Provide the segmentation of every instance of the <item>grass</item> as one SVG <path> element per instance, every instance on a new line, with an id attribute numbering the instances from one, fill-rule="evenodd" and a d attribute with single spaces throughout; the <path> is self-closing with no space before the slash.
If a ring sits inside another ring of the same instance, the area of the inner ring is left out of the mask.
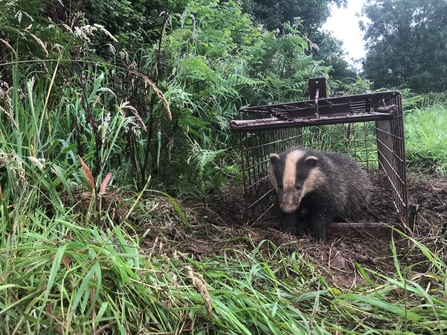
<path id="1" fill-rule="evenodd" d="M 394 240 L 390 241 L 396 272 L 396 276 L 391 276 L 358 267 L 359 272 L 369 285 L 357 293 L 351 293 L 340 295 L 337 299 L 336 304 L 344 306 L 353 311 L 352 318 L 357 322 L 357 326 L 371 333 L 410 334 L 442 334 L 447 330 L 446 295 L 447 266 L 442 259 L 417 240 L 400 233 L 425 257 L 424 261 L 430 270 L 424 273 L 419 272 L 412 269 L 418 264 L 412 264 L 406 267 L 402 268 L 398 259 Z M 381 284 L 371 281 L 370 274 L 380 279 Z M 382 324 L 384 329 L 378 330 L 376 324 Z M 367 325 L 373 319 L 372 327 Z M 369 319 L 368 322 L 363 321 Z"/>
<path id="2" fill-rule="evenodd" d="M 57 213 L 50 218 L 41 207 L 32 214 L 16 216 L 9 207 L 10 216 L 21 220 L 4 234 L 0 251 L 0 333 L 5 334 L 141 334 L 145 333 L 242 334 L 397 334 L 442 334 L 447 331 L 447 267 L 441 255 L 435 253 L 425 244 L 409 236 L 403 235 L 403 240 L 421 256 L 417 263 L 403 266 L 395 241 L 391 241 L 390 248 L 396 274 L 391 275 L 357 265 L 357 270 L 364 280 L 364 284 L 348 289 L 340 289 L 328 283 L 317 266 L 313 265 L 300 250 L 291 253 L 267 240 L 249 248 L 228 250 L 219 255 L 198 258 L 175 250 L 170 256 L 155 251 L 159 246 L 144 249 L 138 236 L 129 226 L 116 226 L 110 221 L 107 229 L 87 224 L 69 209 Z M 29 210 L 32 202 L 28 200 L 20 210 Z M 441 238 L 431 243 L 444 243 Z M 3 229 L 7 221 L 2 215 Z M 422 264 L 426 271 L 419 271 Z"/>
<path id="3" fill-rule="evenodd" d="M 417 263 L 404 266 L 394 240 L 390 246 L 395 272 L 390 274 L 356 265 L 364 283 L 348 289 L 340 289 L 326 280 L 322 269 L 315 265 L 298 249 L 292 252 L 267 240 L 254 244 L 251 239 L 244 248 L 223 250 L 222 254 L 198 258 L 162 245 L 163 241 L 155 240 L 149 248 L 143 242 L 143 234 L 136 233 L 131 222 L 159 211 L 163 214 L 148 230 L 171 224 L 173 215 L 154 207 L 136 212 L 145 192 L 128 196 L 130 205 L 117 225 L 110 210 L 101 201 L 111 177 L 99 162 L 106 162 L 120 141 L 125 123 L 130 122 L 123 110 L 128 105 L 120 104 L 109 124 L 108 146 L 98 146 L 100 151 L 95 153 L 95 138 L 87 142 L 85 156 L 98 158 L 81 160 L 74 154 L 75 147 L 63 135 L 71 136 L 63 126 L 70 126 L 69 117 L 61 118 L 45 103 L 52 81 L 47 85 L 29 80 L 24 100 L 17 87 L 11 91 L 10 105 L 4 107 L 7 123 L 0 123 L 0 333 L 5 334 L 338 334 L 442 334 L 447 332 L 447 267 L 441 252 L 434 252 L 432 246 L 445 243 L 441 237 L 423 243 L 409 236 L 402 237 L 410 249 L 416 250 L 420 257 Z M 445 167 L 447 140 L 440 126 L 446 122 L 445 109 L 434 107 L 408 113 L 406 121 L 409 161 L 416 165 L 431 160 L 438 170 Z M 176 224 L 187 230 L 192 228 L 182 208 L 170 197 L 169 202 L 180 219 Z M 83 188 L 89 196 L 89 204 L 81 211 L 75 207 L 83 202 L 72 193 L 72 185 Z M 90 104 L 97 107 L 98 119 L 105 119 L 107 114 L 106 104 L 100 105 L 92 93 Z M 99 167 L 95 177 L 88 167 L 96 163 Z M 96 141 L 103 141 L 98 129 Z"/>
<path id="4" fill-rule="evenodd" d="M 41 210 L 13 230 L 6 234 L 0 253 L 0 275 L 2 279 L 0 287 L 0 331 L 5 334 L 95 334 L 105 330 L 118 334 L 137 333 L 174 333 L 178 332 L 252 334 L 306 334 L 314 330 L 322 334 L 329 334 L 318 323 L 312 313 L 315 308 L 315 299 L 328 293 L 328 287 L 316 289 L 312 275 L 306 281 L 302 273 L 312 273 L 312 267 L 295 254 L 287 258 L 279 254 L 271 260 L 264 259 L 258 248 L 249 253 L 240 250 L 237 257 L 216 257 L 198 261 L 186 255 L 179 254 L 173 258 L 154 255 L 148 250 L 142 250 L 137 240 L 133 238 L 119 225 L 108 231 L 104 231 L 95 226 L 83 227 L 76 223 L 76 218 L 71 216 L 48 218 Z M 281 282 L 284 277 L 300 278 L 285 285 Z"/>
<path id="5" fill-rule="evenodd" d="M 407 161 L 410 167 L 415 169 L 426 170 L 437 173 L 441 175 L 447 175 L 447 132 L 444 130 L 447 129 L 447 106 L 442 104 L 433 104 L 421 109 L 416 108 L 406 113 L 405 118 L 405 127 L 406 145 Z"/>

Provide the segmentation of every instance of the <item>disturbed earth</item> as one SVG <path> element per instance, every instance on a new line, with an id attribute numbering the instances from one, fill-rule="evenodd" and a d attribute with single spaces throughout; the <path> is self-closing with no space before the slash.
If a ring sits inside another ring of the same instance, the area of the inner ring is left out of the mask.
<path id="1" fill-rule="evenodd" d="M 371 202 L 367 211 L 355 224 L 365 224 L 366 229 L 351 228 L 349 223 L 345 223 L 346 230 L 336 230 L 329 234 L 327 241 L 320 244 L 313 241 L 307 233 L 297 237 L 278 231 L 279 222 L 272 219 L 257 219 L 248 215 L 239 186 L 229 185 L 221 193 L 209 194 L 200 199 L 169 199 L 155 195 L 141 201 L 139 210 L 132 214 L 131 218 L 135 225 L 136 234 L 142 236 L 141 249 L 154 254 L 174 255 L 179 252 L 188 254 L 200 260 L 206 257 L 231 253 L 237 250 L 252 250 L 260 245 L 260 249 L 267 256 L 279 248 L 283 255 L 294 252 L 300 252 L 312 264 L 319 268 L 323 276 L 334 285 L 342 288 L 355 287 L 362 279 L 356 268 L 356 264 L 368 269 L 391 275 L 395 273 L 395 268 L 391 246 L 392 244 L 402 267 L 418 263 L 413 269 L 422 272 L 429 271 L 424 262 L 422 253 L 411 241 L 388 226 L 392 226 L 425 245 L 438 254 L 445 255 L 445 239 L 441 237 L 447 225 L 447 178 L 410 173 L 407 180 L 409 201 L 417 210 L 413 230 L 403 224 L 394 206 L 390 188 L 385 176 L 376 172 L 369 175 L 374 187 Z M 116 223 L 121 221 L 127 206 L 120 206 L 121 201 L 117 201 L 117 208 L 114 213 Z"/>

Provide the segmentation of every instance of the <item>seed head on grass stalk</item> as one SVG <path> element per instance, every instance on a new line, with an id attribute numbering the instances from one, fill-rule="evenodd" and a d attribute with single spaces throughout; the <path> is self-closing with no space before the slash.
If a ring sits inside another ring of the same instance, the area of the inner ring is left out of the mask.
<path id="1" fill-rule="evenodd" d="M 189 276 L 192 280 L 194 285 L 197 289 L 204 300 L 208 315 L 208 319 L 212 319 L 212 307 L 211 298 L 206 287 L 206 283 L 203 278 L 194 272 L 190 266 L 187 266 L 186 269 Z"/>
<path id="2" fill-rule="evenodd" d="M 131 106 L 129 101 L 125 102 L 118 108 L 123 109 L 130 109 L 135 115 L 135 116 L 139 122 L 141 126 L 144 130 L 145 131 L 147 131 L 147 129 L 143 121 L 138 113 L 137 109 L 132 106 Z"/>
<path id="3" fill-rule="evenodd" d="M 8 87 L 6 83 L 6 87 L 2 88 L 1 86 L 0 89 L 0 101 L 4 101 L 7 108 L 2 108 L 4 107 L 0 106 L 0 111 L 4 113 L 12 123 L 13 124 L 15 129 L 19 129 L 19 127 L 14 117 L 13 106 L 12 101 L 11 94 L 13 90 L 13 87 Z"/>
<path id="4" fill-rule="evenodd" d="M 130 72 L 130 73 L 143 79 L 146 84 L 150 86 L 151 89 L 153 89 L 158 98 L 162 101 L 166 114 L 167 118 L 172 121 L 172 115 L 170 110 L 169 103 L 162 92 L 161 91 L 156 85 L 154 82 L 153 82 L 146 76 L 137 72 L 131 71 Z"/>
<path id="5" fill-rule="evenodd" d="M 0 38 L 0 42 L 1 42 L 10 50 L 11 50 L 17 60 L 18 56 L 18 55 L 15 49 L 5 40 Z"/>
<path id="6" fill-rule="evenodd" d="M 48 51 L 43 41 L 35 35 L 33 33 L 29 32 L 28 33 L 36 42 L 41 48 L 44 53 L 47 58 L 49 55 Z"/>

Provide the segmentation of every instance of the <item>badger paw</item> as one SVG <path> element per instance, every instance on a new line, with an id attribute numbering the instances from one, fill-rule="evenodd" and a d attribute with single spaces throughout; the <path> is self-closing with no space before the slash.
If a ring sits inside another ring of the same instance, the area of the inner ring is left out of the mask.
<path id="1" fill-rule="evenodd" d="M 293 234 L 291 235 L 296 235 L 297 231 L 297 217 L 295 213 L 291 213 L 293 214 L 284 214 L 283 219 L 280 226 L 280 231 L 284 233 Z"/>
<path id="2" fill-rule="evenodd" d="M 294 227 L 285 227 L 282 225 L 281 224 L 280 229 L 281 232 L 293 235 L 296 235 L 297 233 L 297 229 Z"/>

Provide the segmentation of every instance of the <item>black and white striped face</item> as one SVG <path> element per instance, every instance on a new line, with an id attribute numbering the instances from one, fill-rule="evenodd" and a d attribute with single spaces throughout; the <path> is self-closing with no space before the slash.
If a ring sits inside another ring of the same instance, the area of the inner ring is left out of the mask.
<path id="1" fill-rule="evenodd" d="M 271 184 L 277 192 L 280 208 L 283 213 L 291 213 L 295 211 L 299 208 L 302 199 L 305 195 L 314 190 L 318 183 L 318 179 L 321 178 L 321 172 L 318 166 L 318 157 L 309 154 L 306 150 L 298 149 L 280 154 L 270 154 L 270 167 L 269 180 Z"/>

